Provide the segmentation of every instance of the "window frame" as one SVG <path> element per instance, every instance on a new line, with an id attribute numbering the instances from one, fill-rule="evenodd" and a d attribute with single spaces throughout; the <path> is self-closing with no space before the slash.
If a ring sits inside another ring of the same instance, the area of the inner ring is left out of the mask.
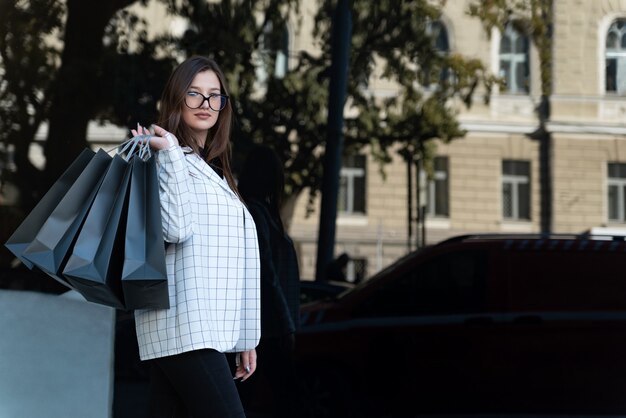
<path id="1" fill-rule="evenodd" d="M 450 168 L 448 156 L 435 156 L 433 163 L 433 178 L 428 181 L 427 199 L 426 206 L 426 212 L 427 216 L 437 218 L 449 218 L 450 214 Z M 437 185 L 437 181 L 445 181 L 445 211 L 437 207 L 437 193 L 438 189 Z M 441 161 L 445 161 L 445 170 L 437 170 L 437 160 Z"/>
<path id="2" fill-rule="evenodd" d="M 609 95 L 624 96 L 626 95 L 626 45 L 616 48 L 609 48 L 607 44 L 609 36 L 612 32 L 617 34 L 618 38 L 617 39 L 619 44 L 622 44 L 621 40 L 626 36 L 626 17 L 619 17 L 612 20 L 604 34 L 604 86 L 603 84 L 604 93 Z M 608 85 L 610 78 L 608 73 L 609 71 L 609 60 L 615 61 L 615 90 L 609 90 Z M 623 75 L 624 79 L 622 83 L 622 89 L 620 92 L 620 84 L 618 80 L 619 74 L 620 61 L 623 65 Z M 621 21 L 622 27 L 616 28 Z"/>
<path id="3" fill-rule="evenodd" d="M 531 162 L 527 160 L 506 159 L 502 160 L 501 185 L 502 211 L 502 218 L 506 221 L 530 221 L 532 217 L 531 209 L 532 211 L 531 197 L 532 193 L 531 180 Z M 505 173 L 505 165 L 508 161 L 515 164 L 522 163 L 527 167 L 527 174 L 521 174 L 517 173 L 509 174 Z M 528 217 L 521 217 L 521 195 L 520 186 L 525 184 L 528 185 L 527 190 L 527 209 Z M 511 185 L 511 216 L 507 216 L 505 212 L 505 185 Z"/>
<path id="4" fill-rule="evenodd" d="M 340 178 L 338 194 L 338 205 L 337 209 L 338 215 L 342 215 L 353 216 L 351 215 L 363 216 L 367 214 L 367 159 L 365 155 L 357 154 L 349 157 L 362 159 L 363 167 L 358 167 L 355 162 L 350 166 L 345 165 L 348 159 L 344 159 L 344 163 L 340 170 Z M 355 195 L 355 179 L 362 177 L 363 179 L 363 209 L 362 211 L 354 209 L 356 200 Z M 345 207 L 341 208 L 343 202 L 341 201 L 343 185 L 345 180 Z"/>
<path id="5" fill-rule="evenodd" d="M 511 94 L 526 95 L 530 94 L 531 88 L 531 74 L 530 51 L 531 43 L 528 35 L 514 27 L 513 23 L 509 22 L 506 26 L 504 31 L 500 35 L 497 58 L 498 66 L 498 73 L 505 81 L 505 86 L 500 89 L 500 93 Z M 516 64 L 524 63 L 526 86 L 517 86 L 517 76 Z M 509 79 L 502 75 L 503 67 L 501 62 L 506 61 L 510 64 Z M 515 47 L 517 43 L 518 38 L 524 38 L 525 50 L 522 52 L 517 52 Z M 502 44 L 507 38 L 510 42 L 511 46 L 511 52 L 502 53 Z M 524 60 L 519 60 L 520 55 L 524 57 Z M 511 89 L 514 85 L 515 89 Z"/>
<path id="6" fill-rule="evenodd" d="M 428 22 L 426 29 L 427 34 L 432 37 L 432 46 L 440 57 L 448 56 L 451 52 L 450 34 L 449 33 L 448 26 L 441 18 Z M 428 91 L 436 90 L 441 83 L 447 82 L 451 82 L 453 78 L 450 68 L 446 67 L 441 67 L 438 77 L 431 77 L 431 68 L 424 68 L 424 79 L 423 87 Z"/>
<path id="7" fill-rule="evenodd" d="M 606 191 L 607 203 L 607 218 L 610 223 L 626 223 L 626 163 L 612 161 L 607 163 L 607 187 Z M 617 189 L 617 196 L 616 200 L 617 206 L 617 218 L 611 218 L 611 209 L 610 188 L 615 186 Z M 625 175 L 622 177 L 611 177 L 611 165 L 618 165 L 621 169 L 618 171 L 624 171 Z"/>

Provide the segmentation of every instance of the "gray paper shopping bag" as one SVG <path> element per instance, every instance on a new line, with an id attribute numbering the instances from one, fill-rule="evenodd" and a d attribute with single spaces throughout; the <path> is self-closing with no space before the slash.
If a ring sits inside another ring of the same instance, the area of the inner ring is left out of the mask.
<path id="1" fill-rule="evenodd" d="M 23 253 L 32 242 L 43 225 L 56 207 L 91 160 L 95 154 L 92 150 L 85 149 L 72 163 L 53 185 L 19 226 L 4 245 L 28 267 L 32 268 L 33 264 L 23 256 Z"/>
<path id="2" fill-rule="evenodd" d="M 124 251 L 124 262 L 122 276 L 122 282 L 126 309 L 150 309 L 169 308 L 168 288 L 161 214 L 160 209 L 159 187 L 156 169 L 156 161 L 154 155 L 145 161 L 135 157 L 132 162 L 132 173 L 130 187 Z"/>
<path id="3" fill-rule="evenodd" d="M 105 151 L 99 150 L 86 166 L 45 222 L 30 245 L 23 251 L 23 256 L 29 261 L 52 277 L 71 288 L 71 286 L 61 273 L 65 263 L 69 256 L 73 244 L 102 181 L 105 173 L 112 159 Z"/>
<path id="4" fill-rule="evenodd" d="M 115 155 L 100 186 L 74 245 L 70 256 L 63 270 L 63 274 L 78 292 L 89 301 L 121 309 L 124 307 L 121 279 L 124 251 L 124 235 L 126 231 L 126 212 L 128 204 L 128 191 L 130 182 L 131 166 L 121 155 Z"/>

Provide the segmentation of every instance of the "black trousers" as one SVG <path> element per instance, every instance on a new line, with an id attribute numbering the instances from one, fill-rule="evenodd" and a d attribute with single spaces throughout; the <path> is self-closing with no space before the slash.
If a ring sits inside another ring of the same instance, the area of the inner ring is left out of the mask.
<path id="1" fill-rule="evenodd" d="M 224 354 L 210 349 L 203 349 L 151 360 L 150 401 L 150 418 L 246 418 L 233 378 L 232 374 Z"/>

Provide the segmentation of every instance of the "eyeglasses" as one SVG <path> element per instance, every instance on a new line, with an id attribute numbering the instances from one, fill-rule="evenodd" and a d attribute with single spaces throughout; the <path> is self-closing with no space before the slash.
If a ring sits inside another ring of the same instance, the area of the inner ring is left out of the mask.
<path id="1" fill-rule="evenodd" d="M 198 92 L 188 91 L 184 99 L 186 106 L 192 109 L 196 109 L 201 107 L 205 101 L 208 101 L 209 107 L 211 109 L 214 111 L 221 111 L 226 106 L 229 96 L 221 94 L 210 93 L 207 97 Z"/>

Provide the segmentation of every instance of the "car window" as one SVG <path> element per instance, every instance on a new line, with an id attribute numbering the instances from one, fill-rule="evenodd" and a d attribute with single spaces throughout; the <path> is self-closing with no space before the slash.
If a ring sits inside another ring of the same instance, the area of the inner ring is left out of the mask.
<path id="1" fill-rule="evenodd" d="M 508 303 L 511 311 L 620 311 L 626 309 L 626 282 L 623 277 L 626 266 L 626 254 L 622 251 L 611 250 L 596 243 L 590 243 L 585 250 L 577 249 L 585 244 L 575 243 L 570 250 L 536 251 L 523 250 L 511 251 L 507 254 L 507 262 L 509 281 Z"/>
<path id="2" fill-rule="evenodd" d="M 481 251 L 464 251 L 439 255 L 423 263 L 416 264 L 410 271 L 389 280 L 386 284 L 369 295 L 356 310 L 358 316 L 402 316 L 473 313 L 484 310 L 486 299 L 486 254 Z"/>

